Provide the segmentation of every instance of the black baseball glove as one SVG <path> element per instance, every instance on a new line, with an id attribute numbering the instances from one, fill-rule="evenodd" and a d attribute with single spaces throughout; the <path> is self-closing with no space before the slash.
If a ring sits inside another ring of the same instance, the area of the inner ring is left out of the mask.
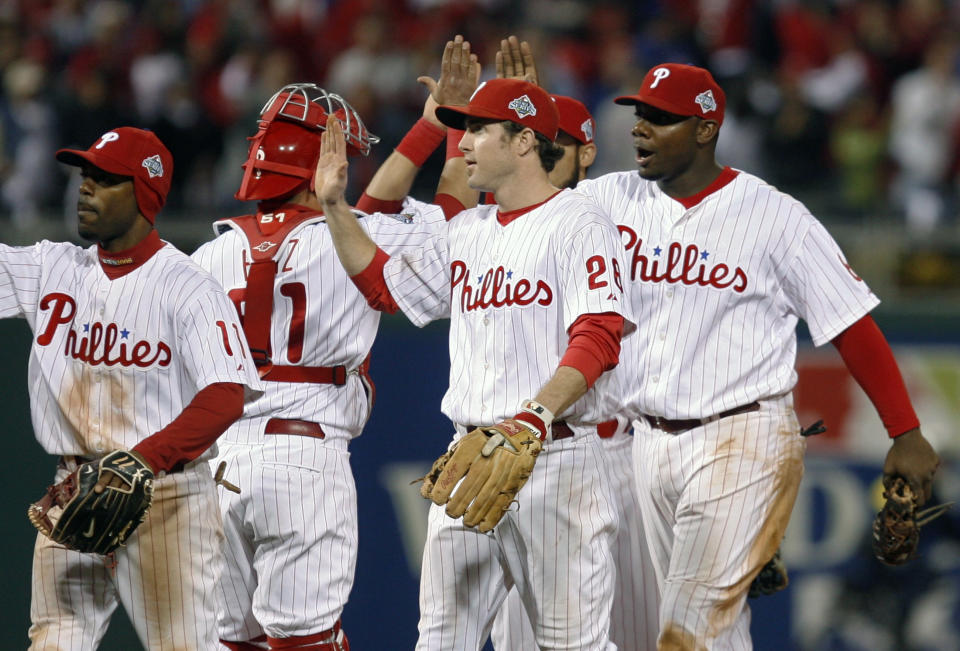
<path id="1" fill-rule="evenodd" d="M 86 553 L 108 554 L 121 545 L 144 520 L 152 500 L 154 475 L 150 468 L 128 451 L 117 450 L 108 454 L 101 459 L 82 464 L 61 482 L 48 488 L 46 494 L 28 507 L 28 519 L 44 535 L 67 548 Z M 106 486 L 101 493 L 95 493 L 94 488 L 104 473 L 111 473 L 121 478 L 125 485 L 118 487 Z"/>

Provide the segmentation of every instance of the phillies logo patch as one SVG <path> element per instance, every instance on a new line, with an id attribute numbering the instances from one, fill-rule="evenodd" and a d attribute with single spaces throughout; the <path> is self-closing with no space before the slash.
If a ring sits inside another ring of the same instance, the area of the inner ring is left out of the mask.
<path id="1" fill-rule="evenodd" d="M 547 282 L 542 280 L 531 281 L 525 278 L 514 278 L 514 273 L 499 266 L 495 269 L 489 269 L 482 274 L 471 272 L 463 261 L 455 260 L 451 265 L 451 303 L 455 302 L 453 294 L 459 289 L 459 301 L 461 313 L 492 307 L 526 306 L 535 302 L 539 305 L 546 306 L 553 302 L 553 291 Z M 470 279 L 476 277 L 476 284 L 471 284 Z"/>
<path id="2" fill-rule="evenodd" d="M 698 95 L 695 99 L 695 103 L 699 105 L 704 114 L 716 110 L 717 104 L 711 90 L 706 90 Z"/>
<path id="3" fill-rule="evenodd" d="M 142 167 L 146 168 L 150 178 L 158 177 L 162 177 L 164 173 L 163 166 L 159 155 L 153 155 L 153 156 L 146 158 L 142 162 Z"/>
<path id="4" fill-rule="evenodd" d="M 508 108 L 514 110 L 520 119 L 536 115 L 537 111 L 535 106 L 526 94 L 514 99 L 508 104 Z"/>

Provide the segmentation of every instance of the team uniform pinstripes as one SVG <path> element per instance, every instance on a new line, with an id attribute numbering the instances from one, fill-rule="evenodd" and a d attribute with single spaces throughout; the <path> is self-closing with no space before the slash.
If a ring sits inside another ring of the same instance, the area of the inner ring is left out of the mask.
<path id="1" fill-rule="evenodd" d="M 216 283 L 173 247 L 166 246 L 136 271 L 111 281 L 100 268 L 95 247 L 84 249 L 68 244 L 43 242 L 35 246 L 14 248 L 0 245 L 0 276 L 8 281 L 11 292 L 0 290 L 0 317 L 24 316 L 36 335 L 30 354 L 28 373 L 33 424 L 37 439 L 45 450 L 53 454 L 95 455 L 117 448 L 129 448 L 169 423 L 201 388 L 217 382 L 245 382 L 252 370 L 236 368 L 245 360 L 242 351 L 227 356 L 216 320 L 237 324 L 235 313 Z M 81 292 L 94 298 L 86 303 Z M 243 342 L 232 333 L 234 343 Z"/>
<path id="2" fill-rule="evenodd" d="M 25 317 L 34 333 L 29 362 L 29 388 L 35 435 L 45 450 L 53 454 L 90 458 L 117 448 L 130 448 L 169 424 L 201 389 L 213 383 L 239 383 L 256 391 L 260 383 L 240 331 L 235 311 L 214 280 L 173 247 L 167 244 L 139 267 L 111 281 L 101 269 L 96 246 L 84 249 L 70 244 L 42 242 L 30 247 L 0 246 L 0 317 Z M 95 649 L 119 600 L 128 612 L 142 642 L 148 648 L 210 649 L 215 644 L 214 603 L 208 591 L 221 572 L 221 532 L 214 485 L 205 460 L 215 452 L 212 448 L 179 472 L 157 476 L 153 504 L 145 522 L 113 556 L 117 567 L 111 572 L 101 557 L 68 551 L 39 534 L 35 548 L 30 636 L 35 649 Z M 76 461 L 68 456 L 61 460 L 57 481 L 75 467 Z M 92 577 L 97 581 L 75 581 L 76 576 Z"/>
<path id="3" fill-rule="evenodd" d="M 450 318 L 451 383 L 442 401 L 442 411 L 456 424 L 456 439 L 465 434 L 467 424 L 492 424 L 513 416 L 523 400 L 535 395 L 555 372 L 568 343 L 567 328 L 584 313 L 623 313 L 627 332 L 634 326 L 619 285 L 622 250 L 611 222 L 580 194 L 565 190 L 504 226 L 498 221 L 496 205 L 466 209 L 440 228 L 421 251 L 389 259 L 383 273 L 392 296 L 416 326 L 438 319 Z M 421 620 L 418 649 L 479 649 L 488 636 L 496 610 L 514 584 L 531 616 L 538 641 L 547 648 L 612 649 L 607 633 L 614 574 L 611 546 L 618 524 L 595 425 L 613 417 L 620 396 L 613 375 L 606 372 L 588 392 L 557 418 L 567 421 L 576 436 L 546 444 L 527 483 L 517 496 L 518 504 L 490 534 L 481 534 L 446 515 L 442 507 L 431 505 L 420 589 Z"/>
<path id="4" fill-rule="evenodd" d="M 339 618 L 353 583 L 357 544 L 356 491 L 347 448 L 349 440 L 359 435 L 372 410 L 372 388 L 360 368 L 374 342 L 380 313 L 371 309 L 340 265 L 322 214 L 308 213 L 283 237 L 266 240 L 277 248 L 271 257 L 277 262 L 270 327 L 271 358 L 274 364 L 307 367 L 346 366 L 346 385 L 266 381 L 264 394 L 245 408 L 244 415 L 222 435 L 219 461 L 227 461 L 226 479 L 242 488 L 239 496 L 221 489 L 221 506 L 226 536 L 226 564 L 219 611 L 220 638 L 231 641 L 251 640 L 265 634 L 277 638 L 311 635 L 331 628 Z M 211 272 L 243 311 L 247 282 L 247 267 L 252 258 L 248 237 L 228 219 L 214 226 L 221 234 L 195 251 L 193 259 Z M 403 215 L 358 214 L 359 223 L 383 249 L 396 255 L 419 245 L 443 217 L 438 207 L 412 203 Z M 270 419 L 302 421 L 319 424 L 325 437 L 265 434 Z"/>
<path id="5" fill-rule="evenodd" d="M 342 365 L 356 370 L 366 357 L 373 343 L 379 322 L 379 313 L 370 309 L 356 287 L 350 282 L 337 258 L 326 226 L 319 217 L 311 223 L 298 226 L 277 249 L 278 270 L 271 323 L 270 342 L 275 363 L 308 367 Z M 262 442 L 263 425 L 268 418 L 306 419 L 322 423 L 329 436 L 348 439 L 358 435 L 369 414 L 369 403 L 359 375 L 350 374 L 346 386 L 305 383 L 269 383 L 263 396 L 246 406 L 243 418 L 225 433 L 222 442 Z M 244 266 L 246 241 L 240 231 L 228 230 L 214 240 L 203 245 L 192 256 L 215 276 L 231 296 L 241 295 L 247 283 Z M 417 244 L 431 228 L 430 223 L 437 215 L 418 215 L 415 221 L 404 223 L 403 218 L 378 214 L 362 217 L 360 223 L 387 253 Z M 302 344 L 293 352 L 288 344 L 295 317 L 302 322 Z M 304 299 L 294 298 L 283 287 L 302 286 Z"/>
<path id="6" fill-rule="evenodd" d="M 631 283 L 640 326 L 631 347 L 636 353 L 637 378 L 627 404 L 635 419 L 634 459 L 640 503 L 662 599 L 659 640 L 715 648 L 750 648 L 746 591 L 750 579 L 774 553 L 786 527 L 803 471 L 803 443 L 789 393 L 795 384 L 796 324 L 804 318 L 816 346 L 827 342 L 869 312 L 880 301 L 849 266 L 837 244 L 803 205 L 752 175 L 726 169 L 727 180 L 687 204 L 673 199 L 634 172 L 614 173 L 577 186 L 616 218 L 626 250 L 626 277 Z M 672 419 L 706 419 L 703 424 L 674 434 L 654 426 L 644 415 Z M 721 419 L 715 415 L 755 403 L 748 411 Z M 723 564 L 711 549 L 724 549 Z"/>
<path id="7" fill-rule="evenodd" d="M 497 206 L 487 205 L 464 211 L 440 228 L 427 249 L 388 260 L 384 274 L 392 295 L 413 324 L 420 326 L 439 318 L 451 318 L 450 354 L 451 360 L 450 383 L 440 409 L 455 423 L 493 423 L 515 414 L 519 401 L 536 393 L 555 371 L 567 345 L 567 330 L 581 314 L 610 312 L 622 313 L 626 310 L 614 274 L 614 265 L 621 272 L 621 250 L 616 240 L 610 241 L 609 220 L 580 195 L 567 189 L 542 206 L 503 227 L 496 221 Z M 611 418 L 619 395 L 610 373 L 603 375 L 592 389 L 562 415 L 569 424 L 598 423 Z M 603 269 L 592 290 L 587 261 L 600 257 L 591 269 Z M 633 328 L 631 315 L 627 314 L 627 333 Z M 519 373 L 509 373 L 507 366 L 517 368 L 520 359 Z"/>
<path id="8" fill-rule="evenodd" d="M 807 322 L 815 344 L 822 345 L 876 306 L 880 300 L 848 269 L 843 253 L 826 231 L 800 203 L 751 175 L 741 172 L 730 183 L 689 209 L 662 193 L 655 183 L 644 181 L 634 172 L 624 172 L 582 182 L 577 188 L 595 198 L 616 220 L 627 248 L 625 277 L 640 291 L 638 321 L 639 380 L 631 387 L 635 394 L 631 401 L 644 413 L 676 419 L 711 416 L 763 397 L 780 395 L 795 386 L 796 328 L 799 317 Z"/>
<path id="9" fill-rule="evenodd" d="M 604 468 L 610 480 L 619 519 L 619 527 L 613 549 L 616 572 L 610 619 L 610 638 L 617 648 L 626 651 L 642 651 L 656 648 L 659 598 L 636 494 L 632 454 L 633 438 L 628 432 L 618 431 L 614 436 L 600 440 L 605 455 Z M 491 640 L 498 651 L 510 651 L 516 649 L 534 651 L 538 649 L 531 624 L 516 590 L 511 590 L 502 607 L 498 610 L 491 633 Z"/>

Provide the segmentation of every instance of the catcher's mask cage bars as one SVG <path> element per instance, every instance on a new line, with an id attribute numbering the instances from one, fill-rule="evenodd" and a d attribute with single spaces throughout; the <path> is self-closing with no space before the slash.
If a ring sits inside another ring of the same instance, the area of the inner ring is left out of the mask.
<path id="1" fill-rule="evenodd" d="M 369 132 L 356 111 L 344 98 L 337 94 L 329 92 L 313 83 L 294 83 L 282 87 L 266 102 L 260 112 L 262 128 L 278 117 L 288 121 L 302 123 L 310 129 L 325 131 L 327 115 L 334 115 L 340 120 L 348 146 L 352 145 L 357 151 L 365 156 L 369 154 L 372 145 L 380 142 L 380 138 Z M 287 94 L 282 103 L 276 101 L 282 94 Z"/>

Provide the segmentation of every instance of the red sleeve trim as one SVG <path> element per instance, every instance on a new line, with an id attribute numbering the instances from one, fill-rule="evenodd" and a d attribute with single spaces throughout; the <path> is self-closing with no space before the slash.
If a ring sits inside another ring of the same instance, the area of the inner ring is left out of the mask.
<path id="1" fill-rule="evenodd" d="M 464 153 L 458 149 L 459 143 L 466 131 L 448 128 L 447 132 L 446 153 L 446 160 L 458 157 L 463 157 Z"/>
<path id="2" fill-rule="evenodd" d="M 447 222 L 466 208 L 457 198 L 452 195 L 444 193 L 439 193 L 435 195 L 434 202 L 436 205 L 440 206 L 444 213 Z"/>
<path id="3" fill-rule="evenodd" d="M 873 318 L 868 313 L 832 340 L 851 374 L 867 395 L 877 411 L 890 437 L 895 437 L 919 426 L 919 421 L 913 408 L 900 371 L 889 345 Z"/>
<path id="4" fill-rule="evenodd" d="M 216 383 L 203 388 L 174 420 L 162 429 L 134 446 L 133 450 L 139 452 L 150 465 L 154 472 L 171 471 L 197 458 L 208 449 L 229 426 L 242 415 L 244 400 L 244 385 L 233 383 Z"/>
<path id="5" fill-rule="evenodd" d="M 394 200 L 378 199 L 371 196 L 364 192 L 356 204 L 356 208 L 361 211 L 367 213 L 399 214 L 402 210 L 403 200 Z"/>
<path id="6" fill-rule="evenodd" d="M 433 124 L 421 117 L 407 133 L 395 149 L 399 153 L 407 158 L 417 167 L 421 167 L 443 141 L 446 135 L 446 130 Z"/>
<path id="7" fill-rule="evenodd" d="M 603 313 L 601 314 L 586 314 L 579 317 L 568 330 L 569 341 L 567 349 L 560 362 L 560 366 L 568 366 L 576 369 L 584 375 L 588 388 L 592 386 L 602 373 L 615 367 L 619 361 L 620 343 L 623 334 L 624 324 L 624 316 L 614 313 Z"/>
<path id="8" fill-rule="evenodd" d="M 391 314 L 395 313 L 399 308 L 389 291 L 383 275 L 383 269 L 390 256 L 384 251 L 378 247 L 375 256 L 367 267 L 359 273 L 351 277 L 351 279 L 367 301 L 369 306 L 373 309 Z"/>

